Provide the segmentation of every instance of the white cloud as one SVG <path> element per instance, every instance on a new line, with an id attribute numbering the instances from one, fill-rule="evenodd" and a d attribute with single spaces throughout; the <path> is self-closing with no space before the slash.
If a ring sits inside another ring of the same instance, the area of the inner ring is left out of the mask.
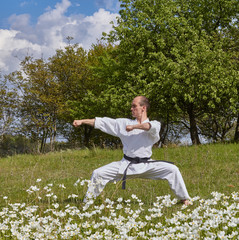
<path id="1" fill-rule="evenodd" d="M 37 5 L 37 1 L 36 3 L 35 0 L 26 0 L 28 1 L 24 1 L 20 3 L 20 7 L 24 7 L 28 5 Z"/>
<path id="2" fill-rule="evenodd" d="M 25 39 L 21 39 L 15 38 L 19 31 L 11 30 L 0 30 L 0 68 L 1 72 L 6 73 L 13 71 L 18 69 L 19 65 L 19 61 L 23 59 L 25 56 L 34 54 L 34 55 L 39 57 L 41 53 L 45 49 L 40 46 L 41 45 L 34 44 Z"/>
<path id="3" fill-rule="evenodd" d="M 111 26 L 110 22 L 115 20 L 117 15 L 119 14 L 113 14 L 103 9 L 99 9 L 97 13 L 96 11 L 92 16 L 83 17 L 85 18 L 74 19 L 75 21 L 70 22 L 62 28 L 62 33 L 65 37 L 70 36 L 74 37 L 74 40 L 82 45 L 84 48 L 89 49 L 92 44 L 96 42 L 96 40 L 101 38 L 102 34 L 102 32 L 109 32 L 112 28 L 112 24 Z"/>
<path id="4" fill-rule="evenodd" d="M 70 0 L 62 0 L 61 2 L 57 3 L 54 9 L 49 9 L 39 17 L 37 22 L 35 25 L 31 25 L 30 20 L 30 15 L 25 14 L 21 15 L 13 15 L 8 19 L 11 25 L 11 29 L 7 30 L 0 29 L 0 69 L 3 73 L 11 72 L 17 70 L 20 62 L 25 56 L 30 55 L 36 58 L 43 56 L 44 58 L 48 58 L 54 54 L 56 49 L 64 47 L 67 42 L 66 38 L 70 36 L 74 38 L 74 42 L 78 43 L 86 49 L 87 49 L 101 37 L 102 32 L 109 32 L 112 28 L 110 22 L 115 20 L 118 14 L 114 14 L 101 8 L 91 16 L 74 15 L 68 16 L 66 14 L 68 9 L 71 5 Z"/>

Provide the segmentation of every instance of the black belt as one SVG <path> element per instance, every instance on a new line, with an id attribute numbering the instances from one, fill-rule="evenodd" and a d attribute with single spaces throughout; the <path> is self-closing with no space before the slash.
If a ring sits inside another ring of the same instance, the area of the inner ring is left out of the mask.
<path id="1" fill-rule="evenodd" d="M 127 171 L 129 167 L 131 164 L 146 163 L 163 162 L 169 163 L 171 164 L 175 164 L 172 162 L 161 160 L 157 160 L 147 161 L 151 158 L 141 158 L 137 157 L 133 158 L 129 157 L 128 156 L 124 154 L 124 158 L 129 161 L 130 161 L 130 162 L 126 168 L 123 175 L 122 182 L 122 189 L 125 189 L 126 187 L 126 181 Z"/>

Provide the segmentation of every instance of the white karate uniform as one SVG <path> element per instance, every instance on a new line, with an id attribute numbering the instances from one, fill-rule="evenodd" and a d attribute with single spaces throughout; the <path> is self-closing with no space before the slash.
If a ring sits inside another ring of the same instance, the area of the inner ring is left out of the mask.
<path id="1" fill-rule="evenodd" d="M 138 124 L 137 120 L 126 119 L 124 118 L 114 119 L 105 117 L 103 118 L 95 118 L 95 128 L 111 135 L 119 137 L 121 139 L 123 146 L 123 153 L 129 157 L 150 158 L 152 154 L 152 146 L 159 141 L 159 133 L 161 125 L 159 121 L 149 121 L 149 118 L 145 121 L 150 123 L 151 127 L 148 131 L 137 129 L 127 132 L 125 126 Z M 173 164 L 165 162 L 154 162 L 152 163 L 147 163 L 131 164 L 127 171 L 127 179 L 137 177 L 151 179 L 163 179 L 167 180 L 171 188 L 179 200 L 190 199 L 181 174 L 178 168 Z M 124 158 L 120 161 L 112 162 L 93 171 L 91 179 L 91 183 L 88 188 L 84 201 L 85 202 L 90 198 L 96 198 L 101 192 L 107 183 L 109 182 L 122 180 L 123 174 L 130 162 Z"/>

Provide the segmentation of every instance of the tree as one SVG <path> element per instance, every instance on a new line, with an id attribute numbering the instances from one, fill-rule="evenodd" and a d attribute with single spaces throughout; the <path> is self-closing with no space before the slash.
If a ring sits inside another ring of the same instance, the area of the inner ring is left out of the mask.
<path id="1" fill-rule="evenodd" d="M 239 142 L 239 113 L 238 116 L 236 123 L 235 131 L 234 140 L 235 142 Z"/>
<path id="2" fill-rule="evenodd" d="M 57 132 L 56 125 L 57 127 L 57 117 L 62 107 L 60 100 L 59 102 L 58 86 L 54 80 L 54 77 L 49 70 L 48 65 L 43 59 L 37 59 L 35 60 L 31 57 L 26 57 L 21 63 L 21 71 L 17 71 L 10 74 L 7 78 L 14 84 L 15 84 L 20 92 L 19 110 L 20 114 L 19 117 L 22 127 L 21 131 L 33 141 L 37 143 L 37 152 L 44 152 L 47 139 L 50 139 L 51 150 L 53 150 Z"/>
<path id="3" fill-rule="evenodd" d="M 198 119 L 198 124 L 201 130 L 200 134 L 204 136 L 208 139 L 214 141 L 212 142 L 225 141 L 230 141 L 232 140 L 230 134 L 235 124 L 235 117 L 234 119 L 235 114 L 229 112 L 228 109 L 217 109 L 219 111 L 213 113 L 205 114 L 204 115 L 201 119 Z"/>
<path id="4" fill-rule="evenodd" d="M 102 135 L 103 134 L 95 133 L 94 128 L 87 126 L 83 128 L 72 129 L 70 126 L 74 119 L 83 118 L 93 118 L 96 116 L 103 116 L 107 111 L 109 114 L 109 105 L 106 98 L 102 97 L 105 87 L 105 80 L 100 73 L 100 70 L 109 71 L 102 67 L 101 61 L 103 56 L 106 57 L 111 50 L 113 46 L 99 42 L 96 44 L 92 45 L 91 49 L 87 52 L 76 44 L 67 46 L 64 50 L 58 50 L 56 54 L 50 59 L 50 68 L 55 77 L 60 87 L 62 101 L 65 102 L 65 109 L 64 114 L 60 117 L 65 126 L 69 126 L 68 136 L 64 133 L 70 141 L 77 141 L 77 139 L 82 139 L 81 144 L 89 148 L 94 137 L 94 144 L 103 144 Z M 65 130 L 68 127 L 64 127 Z"/>
<path id="5" fill-rule="evenodd" d="M 16 129 L 13 125 L 13 123 L 17 114 L 16 112 L 17 110 L 17 94 L 15 90 L 16 89 L 10 89 L 7 84 L 7 80 L 5 79 L 1 79 L 0 82 L 0 107 L 1 105 L 0 112 L 0 141 L 2 144 L 4 137 L 4 135 L 9 134 L 9 133 L 14 131 Z"/>
<path id="6" fill-rule="evenodd" d="M 211 1 L 185 0 L 122 0 L 120 16 L 117 24 L 107 38 L 111 42 L 120 42 L 116 52 L 118 60 L 118 67 L 121 89 L 127 89 L 129 93 L 125 96 L 129 96 L 131 92 L 144 94 L 153 99 L 153 110 L 158 112 L 160 118 L 169 118 L 174 120 L 187 119 L 184 123 L 188 126 L 193 144 L 200 144 L 197 120 L 204 116 L 206 110 L 211 112 L 219 106 L 225 104 L 220 99 L 225 99 L 230 102 L 236 94 L 235 83 L 236 70 L 232 63 L 232 56 L 227 44 L 228 37 L 225 33 L 238 15 L 238 0 L 215 0 Z M 110 88 L 115 84 L 115 80 L 109 81 Z"/>
<path id="7" fill-rule="evenodd" d="M 76 138 L 80 138 L 83 133 L 84 136 L 84 144 L 88 146 L 89 144 L 89 139 L 93 128 L 86 126 L 83 132 L 79 129 L 72 129 L 71 124 L 76 116 L 83 118 L 87 115 L 89 116 L 92 115 L 91 110 L 89 103 L 85 106 L 85 99 L 89 98 L 91 85 L 90 84 L 91 72 L 89 66 L 87 53 L 81 46 L 80 48 L 77 44 L 71 45 L 70 44 L 64 48 L 66 49 L 57 49 L 56 54 L 49 59 L 49 68 L 59 88 L 58 88 L 60 100 L 64 105 L 64 109 L 59 115 L 59 119 L 61 123 L 62 129 L 62 134 L 67 138 L 72 141 L 72 137 Z M 77 113 L 76 115 L 75 110 L 77 104 L 81 105 L 77 109 Z"/>
<path id="8" fill-rule="evenodd" d="M 228 48 L 232 54 L 232 58 L 235 69 L 239 70 L 238 69 L 239 63 L 239 34 L 238 21 L 239 21 L 238 17 L 237 17 L 231 27 L 227 32 L 229 36 L 229 44 Z M 239 142 L 239 93 L 239 78 L 238 76 L 239 74 L 237 70 L 237 76 L 235 77 L 236 81 L 236 84 L 237 94 L 234 95 L 234 100 L 236 107 L 236 115 L 237 113 L 236 122 L 235 126 L 236 125 L 235 129 L 234 140 L 235 142 Z"/>

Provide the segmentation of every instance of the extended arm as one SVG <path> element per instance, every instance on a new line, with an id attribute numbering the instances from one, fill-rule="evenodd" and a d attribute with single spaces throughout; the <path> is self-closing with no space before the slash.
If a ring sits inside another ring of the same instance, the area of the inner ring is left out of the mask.
<path id="1" fill-rule="evenodd" d="M 80 120 L 74 120 L 73 125 L 75 127 L 76 127 L 80 126 L 84 124 L 89 125 L 93 127 L 95 124 L 95 119 L 82 119 Z"/>
<path id="2" fill-rule="evenodd" d="M 126 127 L 126 131 L 128 131 L 128 132 L 133 130 L 136 129 L 146 130 L 146 131 L 150 130 L 151 126 L 152 125 L 148 122 L 145 123 L 133 125 L 127 125 Z"/>

